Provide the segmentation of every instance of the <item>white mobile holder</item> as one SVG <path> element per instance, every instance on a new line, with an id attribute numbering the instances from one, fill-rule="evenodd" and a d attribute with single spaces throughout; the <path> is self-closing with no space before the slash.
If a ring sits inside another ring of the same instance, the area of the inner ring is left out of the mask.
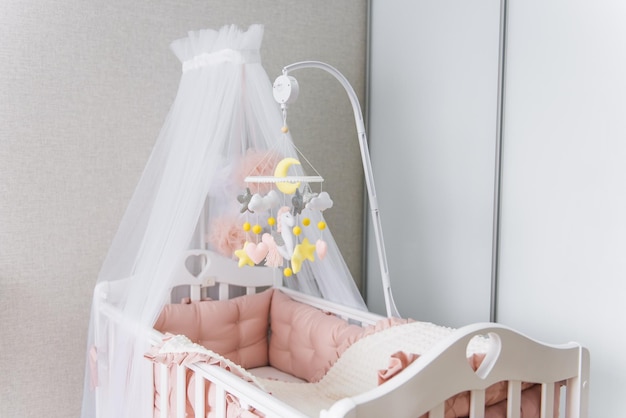
<path id="1" fill-rule="evenodd" d="M 356 93 L 346 78 L 335 68 L 325 63 L 317 61 L 303 61 L 283 67 L 283 74 L 276 79 L 273 85 L 273 94 L 276 101 L 281 104 L 284 116 L 286 109 L 286 105 L 295 102 L 299 93 L 299 86 L 295 78 L 288 75 L 289 71 L 305 68 L 316 68 L 321 69 L 331 74 L 341 83 L 349 97 L 354 113 L 358 137 L 370 206 L 376 241 L 387 316 L 392 317 L 400 317 L 393 298 L 388 267 L 381 226 L 380 217 L 367 141 L 361 108 Z"/>
<path id="2" fill-rule="evenodd" d="M 299 93 L 299 86 L 297 80 L 293 77 L 286 75 L 282 75 L 277 77 L 273 85 L 273 96 L 276 101 L 282 105 L 283 105 L 295 102 L 297 100 Z"/>

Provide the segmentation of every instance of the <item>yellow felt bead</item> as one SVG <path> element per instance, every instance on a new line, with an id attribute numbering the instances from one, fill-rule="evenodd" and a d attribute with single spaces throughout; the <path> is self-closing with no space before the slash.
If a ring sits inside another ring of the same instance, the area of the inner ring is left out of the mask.
<path id="1" fill-rule="evenodd" d="M 281 130 L 282 133 L 287 133 L 289 130 L 287 126 L 286 125 L 282 127 Z"/>
<path id="2" fill-rule="evenodd" d="M 268 218 L 267 222 L 269 226 L 274 226 L 276 223 L 276 219 L 273 217 L 269 217 L 271 218 Z"/>
<path id="3" fill-rule="evenodd" d="M 243 230 L 247 232 L 250 231 L 251 227 L 250 223 L 249 222 L 245 222 L 243 225 Z"/>
<path id="4" fill-rule="evenodd" d="M 323 230 L 326 228 L 326 223 L 324 221 L 320 221 L 318 224 L 318 229 Z"/>
<path id="5" fill-rule="evenodd" d="M 305 226 L 309 226 L 310 224 L 310 220 L 309 218 L 305 218 L 302 220 L 302 224 Z"/>
<path id="6" fill-rule="evenodd" d="M 302 229 L 298 226 L 294 226 L 292 231 L 295 236 L 299 236 L 302 232 Z"/>
<path id="7" fill-rule="evenodd" d="M 252 229 L 253 233 L 258 235 L 259 234 L 262 232 L 262 228 L 259 224 L 255 224 Z"/>
<path id="8" fill-rule="evenodd" d="M 293 272 L 291 268 L 288 267 L 284 269 L 284 274 L 287 278 L 288 277 L 292 276 Z"/>

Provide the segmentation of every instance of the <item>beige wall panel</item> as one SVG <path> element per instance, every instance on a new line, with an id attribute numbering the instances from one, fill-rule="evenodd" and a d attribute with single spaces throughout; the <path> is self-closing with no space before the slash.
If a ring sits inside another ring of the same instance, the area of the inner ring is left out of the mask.
<path id="1" fill-rule="evenodd" d="M 98 270 L 175 94 L 181 66 L 169 49 L 169 42 L 185 35 L 186 31 L 234 23 L 243 27 L 260 22 L 267 28 L 262 53 L 265 68 L 273 79 L 286 64 L 305 59 L 325 60 L 343 71 L 363 98 L 365 74 L 366 1 L 147 1 L 92 1 L 62 0 L 51 2 L 3 0 L 0 16 L 0 321 L 3 333 L 0 342 L 0 417 L 73 417 L 79 414 L 82 391 L 85 344 L 91 296 Z M 326 215 L 357 282 L 361 276 L 362 174 L 351 110 L 346 96 L 330 75 L 305 69 L 297 75 L 302 88 L 301 98 L 290 113 L 290 128 L 301 150 L 327 179 L 325 186 L 337 203 Z"/>

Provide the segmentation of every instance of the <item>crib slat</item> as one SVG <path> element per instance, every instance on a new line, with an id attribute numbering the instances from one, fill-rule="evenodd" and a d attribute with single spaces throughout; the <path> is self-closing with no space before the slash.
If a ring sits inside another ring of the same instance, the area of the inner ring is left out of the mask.
<path id="1" fill-rule="evenodd" d="M 218 418 L 226 418 L 226 393 L 223 387 L 216 382 L 215 384 L 216 386 L 215 396 L 216 408 L 215 416 Z"/>
<path id="2" fill-rule="evenodd" d="M 581 347 L 580 352 L 580 367 L 578 376 L 566 380 L 565 402 L 566 418 L 585 418 L 588 416 L 589 398 L 589 352 L 587 349 Z"/>
<path id="3" fill-rule="evenodd" d="M 202 288 L 201 285 L 190 285 L 190 300 L 194 302 L 200 301 L 201 299 Z"/>
<path id="4" fill-rule="evenodd" d="M 195 418 L 205 418 L 205 406 L 206 402 L 205 395 L 205 379 L 195 373 Z"/>
<path id="5" fill-rule="evenodd" d="M 147 399 L 148 405 L 145 407 L 152 412 L 152 416 L 156 415 L 155 414 L 156 398 L 155 399 L 156 388 L 155 384 L 156 380 L 155 381 L 156 375 L 155 364 L 151 363 L 146 360 L 148 367 L 146 367 L 147 372 L 149 377 L 148 380 L 151 384 L 149 389 L 152 393 Z"/>
<path id="6" fill-rule="evenodd" d="M 222 282 L 218 284 L 219 290 L 218 300 L 225 300 L 229 298 L 229 284 L 227 283 Z"/>
<path id="7" fill-rule="evenodd" d="M 520 418 L 521 398 L 521 381 L 508 381 L 507 406 L 507 418 Z"/>
<path id="8" fill-rule="evenodd" d="M 176 413 L 178 418 L 185 418 L 186 414 L 186 366 L 176 365 Z"/>
<path id="9" fill-rule="evenodd" d="M 542 383 L 541 400 L 541 418 L 552 418 L 554 414 L 554 406 L 555 384 L 553 383 Z"/>
<path id="10" fill-rule="evenodd" d="M 247 295 L 251 295 L 256 294 L 256 287 L 252 286 L 248 286 L 247 288 L 246 286 L 246 293 Z"/>
<path id="11" fill-rule="evenodd" d="M 472 390 L 470 397 L 470 418 L 478 418 L 484 416 L 485 406 L 485 390 Z"/>
<path id="12" fill-rule="evenodd" d="M 444 418 L 445 408 L 445 402 L 440 404 L 431 410 L 428 414 L 428 418 Z"/>
<path id="13" fill-rule="evenodd" d="M 161 416 L 163 418 L 168 417 L 169 413 L 169 373 L 168 368 L 166 364 L 159 364 L 160 372 L 160 401 L 159 405 Z"/>

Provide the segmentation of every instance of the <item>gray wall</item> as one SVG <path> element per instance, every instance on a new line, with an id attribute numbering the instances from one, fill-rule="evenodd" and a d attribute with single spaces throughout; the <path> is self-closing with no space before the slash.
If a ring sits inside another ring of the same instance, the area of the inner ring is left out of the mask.
<path id="1" fill-rule="evenodd" d="M 0 417 L 71 417 L 79 414 L 82 390 L 85 344 L 92 290 L 101 263 L 174 96 L 180 74 L 180 64 L 169 50 L 169 42 L 185 35 L 186 31 L 234 23 L 246 28 L 251 23 L 266 24 L 262 61 L 271 78 L 279 74 L 282 66 L 303 59 L 317 59 L 333 64 L 348 77 L 362 98 L 364 90 L 367 6 L 365 1 L 165 1 L 89 1 L 67 0 L 51 2 L 4 0 L 0 12 L 0 323 L 3 331 L 0 341 Z M 303 72 L 297 75 L 302 88 L 300 99 L 290 113 L 290 130 L 304 154 L 328 180 L 324 186 L 333 196 L 336 206 L 327 213 L 329 223 L 355 277 L 360 283 L 361 211 L 353 209 L 362 199 L 362 178 L 351 110 L 343 91 L 329 75 Z"/>

